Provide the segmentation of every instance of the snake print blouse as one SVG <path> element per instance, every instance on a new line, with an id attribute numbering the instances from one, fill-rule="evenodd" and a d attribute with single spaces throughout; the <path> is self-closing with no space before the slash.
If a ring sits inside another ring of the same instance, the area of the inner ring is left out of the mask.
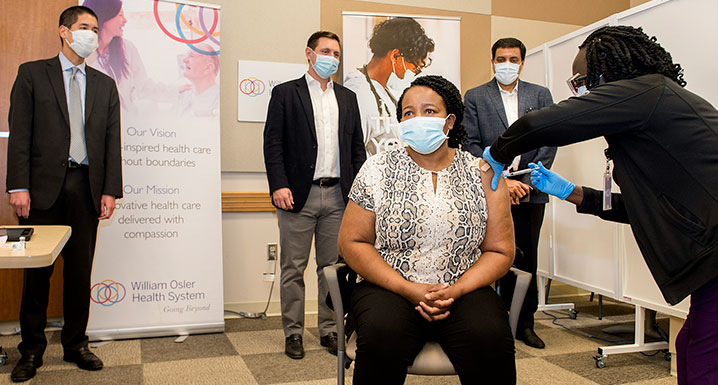
<path id="1" fill-rule="evenodd" d="M 411 158 L 404 147 L 372 156 L 365 163 L 356 178 L 348 196 L 353 202 L 375 214 L 375 247 L 384 260 L 408 281 L 426 283 L 453 283 L 477 261 L 481 254 L 479 247 L 483 241 L 488 214 L 484 190 L 481 181 L 480 160 L 469 153 L 457 149 L 452 163 L 445 169 L 437 172 L 437 187 L 434 193 L 432 181 L 432 172 L 421 168 Z"/>

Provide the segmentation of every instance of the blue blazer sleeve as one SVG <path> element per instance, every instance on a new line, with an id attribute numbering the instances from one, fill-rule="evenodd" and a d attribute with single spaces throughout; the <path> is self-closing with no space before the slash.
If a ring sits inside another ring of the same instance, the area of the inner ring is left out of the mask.
<path id="1" fill-rule="evenodd" d="M 476 89 L 472 89 L 466 92 L 464 100 L 465 107 L 464 114 L 463 125 L 467 133 L 467 141 L 463 149 L 471 153 L 475 156 L 480 157 L 483 151 L 483 149 L 487 144 L 483 143 L 483 139 L 479 127 L 479 120 L 477 102 L 478 97 Z"/>

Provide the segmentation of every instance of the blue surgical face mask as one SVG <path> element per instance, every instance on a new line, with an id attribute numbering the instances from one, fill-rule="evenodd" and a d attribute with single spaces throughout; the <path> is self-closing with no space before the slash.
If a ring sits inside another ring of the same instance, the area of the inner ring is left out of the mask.
<path id="1" fill-rule="evenodd" d="M 495 77 L 500 84 L 506 85 L 510 85 L 518 78 L 519 74 L 520 64 L 516 64 L 508 62 L 502 63 L 494 63 Z"/>
<path id="2" fill-rule="evenodd" d="M 324 55 L 315 53 L 316 60 L 312 67 L 318 75 L 323 79 L 327 79 L 337 72 L 339 63 L 339 60 L 331 56 Z"/>
<path id="3" fill-rule="evenodd" d="M 424 155 L 432 153 L 438 149 L 449 137 L 443 131 L 447 117 L 446 118 L 434 117 L 416 117 L 399 122 L 400 134 L 401 140 L 408 144 L 412 149 L 419 153 Z"/>

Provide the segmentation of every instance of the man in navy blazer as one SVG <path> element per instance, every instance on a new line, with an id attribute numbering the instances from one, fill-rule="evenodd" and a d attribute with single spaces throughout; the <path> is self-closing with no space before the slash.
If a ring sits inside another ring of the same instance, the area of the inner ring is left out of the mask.
<path id="1" fill-rule="evenodd" d="M 552 96 L 547 88 L 518 79 L 524 63 L 526 48 L 517 38 L 504 38 L 498 40 L 492 47 L 492 65 L 495 75 L 494 79 L 480 86 L 470 89 L 465 96 L 465 112 L 464 123 L 468 136 L 467 150 L 477 157 L 482 156 L 483 151 L 517 119 L 527 113 L 553 104 Z M 522 308 L 517 329 L 516 338 L 535 348 L 545 348 L 544 342 L 533 331 L 533 315 L 537 309 L 538 299 L 538 292 L 536 284 L 537 250 L 545 205 L 548 201 L 548 196 L 532 187 L 529 173 L 516 177 L 506 178 L 511 196 L 516 245 L 524 253 L 517 253 L 514 265 L 520 269 L 533 274 L 532 282 Z M 515 159 L 508 171 L 526 170 L 528 163 L 540 161 L 549 169 L 556 154 L 556 147 L 542 147 L 521 155 Z M 505 303 L 510 304 L 513 291 L 504 289 L 501 293 Z M 501 280 L 503 288 L 514 287 L 509 276 Z"/>
<path id="2" fill-rule="evenodd" d="M 89 314 L 91 272 L 99 220 L 110 218 L 115 208 L 115 199 L 122 196 L 120 125 L 120 104 L 115 82 L 109 77 L 85 64 L 84 58 L 96 48 L 98 28 L 97 18 L 90 8 L 75 6 L 65 10 L 60 17 L 59 36 L 63 44 L 58 57 L 25 63 L 20 66 L 10 97 L 6 187 L 10 195 L 10 201 L 22 225 L 70 225 L 73 232 L 61 253 L 64 261 L 64 297 L 63 302 L 64 324 L 61 335 L 65 361 L 76 363 L 83 370 L 100 370 L 104 363 L 88 349 L 86 330 Z M 18 347 L 22 356 L 10 376 L 15 383 L 31 379 L 43 363 L 42 359 L 47 343 L 44 332 L 50 279 L 53 270 L 51 266 L 25 269 L 20 319 L 22 340 Z"/>
<path id="3" fill-rule="evenodd" d="M 366 158 L 360 116 L 355 93 L 330 80 L 338 67 L 341 50 L 338 35 L 327 31 L 320 31 L 310 35 L 305 52 L 309 67 L 307 73 L 301 78 L 278 85 L 273 89 L 264 131 L 264 156 L 270 193 L 276 210 L 280 232 L 281 266 L 280 291 L 283 329 L 285 334 L 285 354 L 294 359 L 303 359 L 304 305 L 305 293 L 304 276 L 313 237 L 315 244 L 318 284 L 318 326 L 321 345 L 327 347 L 331 353 L 336 354 L 336 327 L 332 310 L 325 304 L 328 288 L 322 268 L 338 262 L 337 237 L 349 191 L 355 177 Z"/>

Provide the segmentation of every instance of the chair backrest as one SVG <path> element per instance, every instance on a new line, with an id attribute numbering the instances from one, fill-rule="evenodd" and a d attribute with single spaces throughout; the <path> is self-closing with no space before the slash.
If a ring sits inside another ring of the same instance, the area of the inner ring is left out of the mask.
<path id="1" fill-rule="evenodd" d="M 435 342 L 427 342 L 408 369 L 408 373 L 420 375 L 451 375 L 456 374 L 454 367 L 439 344 Z M 345 325 L 345 317 L 344 304 L 342 300 L 342 294 L 348 299 L 347 293 L 341 293 L 340 286 L 351 287 L 345 283 L 341 283 L 340 276 L 347 277 L 346 271 L 348 267 L 343 263 L 339 263 L 324 268 L 325 277 L 328 283 L 332 306 L 335 312 L 336 325 Z M 516 275 L 516 283 L 509 312 L 509 321 L 512 333 L 515 338 L 520 310 L 531 280 L 531 274 L 512 267 L 509 272 Z M 338 367 L 337 384 L 343 385 L 346 362 L 346 358 L 353 361 L 355 357 L 356 343 L 356 332 L 346 341 L 344 327 L 337 327 L 338 341 Z"/>

